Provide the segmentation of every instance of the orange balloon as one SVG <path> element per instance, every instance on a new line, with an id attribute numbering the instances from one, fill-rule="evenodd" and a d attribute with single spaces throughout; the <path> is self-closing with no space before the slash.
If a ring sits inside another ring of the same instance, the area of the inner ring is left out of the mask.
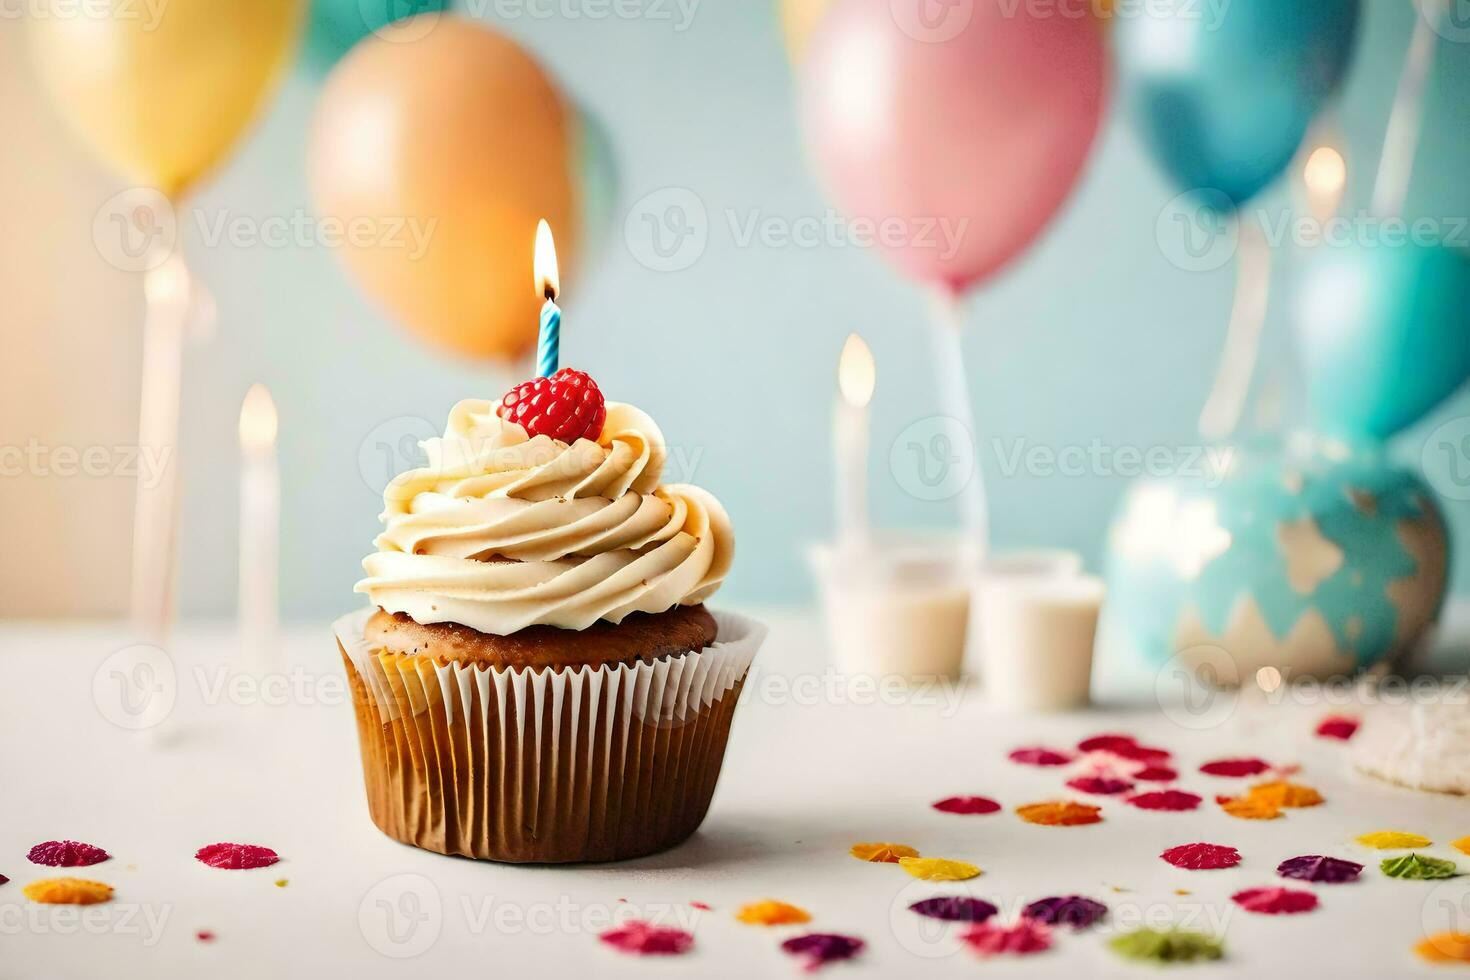
<path id="1" fill-rule="evenodd" d="M 563 276 L 577 262 L 580 236 L 575 169 L 579 118 L 535 60 L 511 40 L 478 24 L 448 15 L 439 17 L 425 35 L 406 42 L 374 37 L 358 45 L 330 74 L 317 111 L 309 151 L 310 182 L 318 210 L 346 228 L 342 253 L 349 269 L 364 290 L 416 334 L 449 351 L 472 357 L 515 357 L 535 346 L 541 301 L 531 274 L 536 225 L 544 217 L 555 232 Z"/>

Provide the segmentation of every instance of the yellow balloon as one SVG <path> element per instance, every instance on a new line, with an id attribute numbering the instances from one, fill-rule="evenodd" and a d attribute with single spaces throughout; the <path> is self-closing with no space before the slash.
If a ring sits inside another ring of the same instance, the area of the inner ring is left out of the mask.
<path id="1" fill-rule="evenodd" d="M 778 0 L 781 22 L 789 57 L 793 62 L 799 60 L 816 26 L 831 4 L 833 0 Z"/>
<path id="2" fill-rule="evenodd" d="M 96 13 L 97 1 L 81 6 L 73 0 L 44 0 L 45 5 L 32 20 L 30 38 L 40 76 L 69 123 L 95 152 L 130 179 L 153 186 L 175 199 L 224 157 L 254 117 L 288 55 L 302 18 L 303 0 L 168 0 L 160 5 L 127 0 L 104 0 L 106 16 Z"/>

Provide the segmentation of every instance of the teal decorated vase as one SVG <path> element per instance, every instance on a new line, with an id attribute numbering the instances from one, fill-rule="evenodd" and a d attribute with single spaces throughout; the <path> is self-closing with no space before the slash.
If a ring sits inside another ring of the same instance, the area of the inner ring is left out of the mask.
<path id="1" fill-rule="evenodd" d="M 1448 548 L 1444 520 L 1430 490 L 1416 474 L 1388 463 L 1378 448 L 1352 449 L 1341 444 L 1315 442 L 1288 449 L 1237 449 L 1217 453 L 1220 464 L 1204 474 L 1141 481 L 1130 489 L 1110 533 L 1107 564 L 1108 596 L 1100 632 L 1099 671 L 1145 670 L 1155 673 L 1168 664 L 1193 659 L 1233 665 L 1215 680 L 1227 685 L 1253 677 L 1263 667 L 1277 667 L 1285 677 L 1330 677 L 1358 672 L 1408 653 L 1438 616 L 1446 589 Z"/>

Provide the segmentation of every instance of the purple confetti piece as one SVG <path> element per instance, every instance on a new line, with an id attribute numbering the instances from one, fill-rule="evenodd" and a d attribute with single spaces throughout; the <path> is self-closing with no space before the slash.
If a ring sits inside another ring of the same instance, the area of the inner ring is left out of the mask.
<path id="1" fill-rule="evenodd" d="M 1074 895 L 1061 897 L 1050 897 L 1033 902 L 1026 907 L 1023 914 L 1025 918 L 1048 925 L 1069 926 L 1075 930 L 1084 929 L 1094 924 L 1107 915 L 1107 907 L 1101 903 L 1087 897 Z"/>
<path id="2" fill-rule="evenodd" d="M 983 922 L 998 913 L 998 907 L 981 899 L 962 896 L 943 896 L 919 901 L 909 906 L 910 910 L 920 915 L 941 920 L 976 923 Z"/>
<path id="3" fill-rule="evenodd" d="M 1363 865 L 1342 859 L 1318 855 L 1307 855 L 1292 858 L 1282 862 L 1277 869 L 1277 873 L 1283 877 L 1312 882 L 1325 883 L 1344 883 L 1356 880 L 1363 869 Z"/>
<path id="4" fill-rule="evenodd" d="M 830 963 L 853 959 L 865 948 L 863 939 L 836 934 L 813 933 L 789 939 L 782 943 L 781 948 L 790 955 L 805 959 L 804 969 L 809 972 L 815 971 Z"/>
<path id="5" fill-rule="evenodd" d="M 0 885 L 3 885 L 9 882 L 10 879 L 6 876 L 0 873 Z"/>

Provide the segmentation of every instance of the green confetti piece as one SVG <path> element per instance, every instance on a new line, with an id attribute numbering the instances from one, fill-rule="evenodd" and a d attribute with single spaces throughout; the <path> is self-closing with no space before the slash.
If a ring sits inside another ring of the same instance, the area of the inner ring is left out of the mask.
<path id="1" fill-rule="evenodd" d="M 1160 964 L 1187 963 L 1221 959 L 1224 955 L 1222 944 L 1214 937 L 1201 933 L 1178 929 L 1162 930 L 1143 928 L 1116 937 L 1108 943 L 1114 952 L 1127 959 Z"/>
<path id="2" fill-rule="evenodd" d="M 1382 860 L 1380 868 L 1387 877 L 1421 880 L 1433 880 L 1457 877 L 1462 874 L 1453 861 L 1419 855 L 1414 854 Z"/>

